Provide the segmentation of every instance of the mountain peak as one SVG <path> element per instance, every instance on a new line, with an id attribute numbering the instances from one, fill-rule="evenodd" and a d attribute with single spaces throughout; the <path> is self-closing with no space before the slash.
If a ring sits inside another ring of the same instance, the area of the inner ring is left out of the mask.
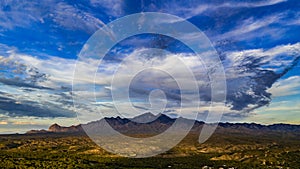
<path id="1" fill-rule="evenodd" d="M 160 114 L 156 115 L 152 114 L 151 112 L 147 112 L 147 113 L 142 114 L 130 119 L 132 121 L 139 123 L 147 123 L 151 122 L 155 120 L 159 117 Z"/>
<path id="2" fill-rule="evenodd" d="M 176 120 L 164 114 L 160 113 L 156 116 L 159 118 L 157 118 L 160 123 L 170 123 L 171 122 L 172 123 Z"/>
<path id="3" fill-rule="evenodd" d="M 67 127 L 61 126 L 56 123 L 52 125 L 51 125 L 48 130 L 50 132 L 80 132 L 84 130 L 82 128 L 81 125 L 73 125 L 69 127 Z"/>
<path id="4" fill-rule="evenodd" d="M 61 126 L 56 123 L 52 124 L 49 128 L 48 131 L 55 132 L 56 132 L 61 129 Z"/>
<path id="5" fill-rule="evenodd" d="M 56 123 L 55 123 L 50 126 L 59 126 L 59 127 L 61 126 Z"/>

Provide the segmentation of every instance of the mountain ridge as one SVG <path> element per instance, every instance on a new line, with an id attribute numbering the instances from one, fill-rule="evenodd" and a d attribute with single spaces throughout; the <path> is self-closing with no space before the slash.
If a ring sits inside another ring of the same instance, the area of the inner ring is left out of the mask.
<path id="1" fill-rule="evenodd" d="M 149 112 L 132 118 L 110 117 L 106 117 L 102 119 L 90 122 L 85 124 L 73 125 L 68 127 L 64 126 L 60 126 L 60 125 L 56 123 L 49 126 L 48 130 L 31 130 L 25 133 L 27 134 L 44 133 L 84 133 L 84 128 L 97 128 L 104 120 L 111 125 L 111 127 L 123 134 L 147 134 L 151 133 L 154 134 L 158 134 L 166 130 L 174 123 L 177 118 L 172 118 L 164 114 L 153 115 L 153 114 Z M 218 124 L 218 129 L 220 130 L 224 129 L 232 131 L 243 131 L 248 132 L 260 130 L 263 131 L 279 131 L 296 132 L 300 132 L 300 125 L 288 124 L 280 123 L 268 125 L 259 124 L 255 123 L 236 123 L 222 122 Z M 202 121 L 198 121 L 196 120 L 193 127 L 190 131 L 199 131 L 205 123 Z M 149 122 L 141 123 L 135 121 L 140 121 L 149 120 L 149 117 L 155 119 Z M 182 118 L 186 120 L 192 120 L 188 119 Z M 211 125 L 210 122 L 206 124 Z"/>

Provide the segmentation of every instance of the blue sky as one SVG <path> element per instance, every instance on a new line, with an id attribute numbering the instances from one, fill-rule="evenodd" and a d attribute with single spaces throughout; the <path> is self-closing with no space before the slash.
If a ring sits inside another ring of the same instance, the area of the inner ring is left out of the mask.
<path id="1" fill-rule="evenodd" d="M 268 124 L 282 122 L 300 124 L 300 103 L 299 99 L 300 91 L 300 73 L 299 69 L 300 45 L 300 3 L 296 0 L 250 0 L 182 1 L 173 0 L 167 1 L 151 0 L 147 1 L 129 0 L 99 0 L 59 1 L 55 0 L 35 1 L 7 0 L 0 2 L 0 133 L 21 132 L 31 129 L 47 128 L 52 123 L 59 123 L 63 125 L 70 125 L 79 123 L 76 117 L 76 112 L 86 113 L 100 109 L 110 115 L 112 108 L 109 86 L 107 82 L 112 76 L 111 72 L 123 58 L 129 58 L 126 63 L 138 65 L 146 61 L 139 56 L 145 53 L 149 47 L 164 49 L 171 53 L 165 54 L 159 62 L 159 67 L 170 68 L 170 64 L 177 64 L 176 60 L 172 60 L 173 56 L 181 57 L 191 61 L 195 58 L 190 50 L 180 42 L 168 37 L 153 35 L 140 35 L 129 38 L 119 43 L 106 55 L 104 67 L 99 68 L 97 102 L 93 106 L 84 104 L 81 109 L 74 109 L 72 102 L 72 83 L 73 73 L 79 53 L 90 36 L 105 24 L 127 15 L 140 12 L 162 12 L 178 16 L 192 23 L 204 32 L 220 55 L 225 71 L 227 79 L 227 101 L 222 120 L 234 122 L 254 122 Z M 143 75 L 132 87 L 133 100 L 146 111 L 148 104 L 144 98 L 149 94 L 148 90 L 156 88 L 160 84 L 150 79 L 160 78 L 164 75 L 153 75 L 149 80 Z M 178 93 L 171 83 L 163 88 L 167 93 L 167 98 L 171 100 L 165 112 L 172 116 L 177 114 L 176 100 Z M 200 117 L 204 117 L 208 107 L 204 103 L 199 110 L 188 106 L 184 110 L 200 113 Z M 88 65 L 84 65 L 81 72 L 82 77 L 91 73 Z M 205 77 L 197 82 L 205 87 L 209 83 Z M 85 97 L 93 97 L 89 90 L 81 93 Z M 82 78 L 83 85 L 89 85 L 94 82 Z M 143 90 L 138 87 L 142 86 L 140 81 L 148 82 L 149 86 L 144 86 Z M 194 67 L 197 73 L 197 64 L 189 61 L 189 66 Z M 129 112 L 122 112 L 129 116 L 137 115 Z M 97 61 L 93 60 L 88 64 L 97 65 Z M 199 91 L 201 95 L 206 96 L 210 94 Z M 133 71 L 139 67 L 129 67 Z M 204 102 L 209 101 L 209 97 L 204 98 Z M 126 75 L 121 73 L 120 78 Z"/>

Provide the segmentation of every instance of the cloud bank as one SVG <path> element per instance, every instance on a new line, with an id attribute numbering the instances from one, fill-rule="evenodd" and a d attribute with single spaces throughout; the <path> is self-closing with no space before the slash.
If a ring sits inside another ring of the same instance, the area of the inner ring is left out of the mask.
<path id="1" fill-rule="evenodd" d="M 85 78 L 85 77 L 95 73 L 90 71 L 89 64 L 98 65 L 97 60 L 89 60 L 87 65 L 80 68 L 81 85 L 91 85 L 95 83 L 96 87 L 88 91 L 84 91 L 72 93 L 71 88 L 73 73 L 76 64 L 75 60 L 52 57 L 45 59 L 41 59 L 28 55 L 23 55 L 15 53 L 11 53 L 9 57 L 1 57 L 0 61 L 1 67 L 6 67 L 1 71 L 0 87 L 2 92 L 0 101 L 2 113 L 11 116 L 62 117 L 76 117 L 76 112 L 83 113 L 88 113 L 88 111 L 97 111 L 101 110 L 106 116 L 115 115 L 116 111 L 112 102 L 111 91 L 110 85 L 115 72 L 118 67 L 118 81 L 122 82 L 122 78 L 128 78 L 128 75 L 135 70 L 139 70 L 141 65 L 154 64 L 156 69 L 164 70 L 168 70 L 170 74 L 175 74 L 185 82 L 185 90 L 189 90 L 188 86 L 191 81 L 184 76 L 181 66 L 187 66 L 192 70 L 197 80 L 199 87 L 201 104 L 200 109 L 186 105 L 181 109 L 185 112 L 196 113 L 202 113 L 208 111 L 211 91 L 210 82 L 205 69 L 198 60 L 198 57 L 190 53 L 177 53 L 162 54 L 157 57 L 150 57 L 147 53 L 145 48 L 138 48 L 132 52 L 125 54 L 126 61 L 122 62 L 114 62 L 107 60 L 101 65 L 95 77 L 95 81 L 91 81 Z M 274 89 L 270 89 L 273 85 L 277 86 L 279 82 L 275 82 L 292 68 L 299 60 L 300 54 L 300 43 L 281 45 L 267 50 L 259 49 L 252 49 L 241 51 L 236 51 L 226 52 L 222 62 L 226 73 L 227 81 L 227 99 L 225 111 L 225 117 L 230 118 L 241 118 L 247 116 L 251 110 L 270 104 L 271 99 L 271 92 L 278 96 L 279 90 Z M 142 112 L 152 110 L 148 100 L 150 92 L 154 89 L 160 89 L 164 91 L 168 100 L 167 106 L 165 110 L 166 114 L 170 113 L 175 114 L 179 113 L 181 97 L 179 89 L 175 79 L 164 73 L 152 69 L 140 74 L 132 83 L 130 87 L 130 96 L 135 107 Z M 76 110 L 72 105 L 72 94 L 80 95 L 82 97 L 86 98 L 87 102 L 83 103 L 80 110 Z M 122 91 L 124 87 L 121 82 L 113 87 L 117 90 Z M 127 116 L 137 116 L 128 111 L 123 113 Z M 293 92 L 293 87 L 284 89 Z M 296 79 L 296 77 L 292 77 L 286 81 Z M 177 59 L 184 60 L 185 65 Z M 194 98 L 185 98 L 192 101 Z M 285 81 L 281 81 L 281 87 Z"/>

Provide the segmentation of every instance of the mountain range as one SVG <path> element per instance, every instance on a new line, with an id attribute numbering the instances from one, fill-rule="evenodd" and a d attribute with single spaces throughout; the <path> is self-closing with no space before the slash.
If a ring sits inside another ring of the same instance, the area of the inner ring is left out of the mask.
<path id="1" fill-rule="evenodd" d="M 153 115 L 152 113 L 146 113 L 139 116 L 132 118 L 110 117 L 111 118 L 106 117 L 102 119 L 84 124 L 74 125 L 67 127 L 61 126 L 55 123 L 48 128 L 48 130 L 30 130 L 25 134 L 48 133 L 84 133 L 83 128 L 90 128 L 88 129 L 96 128 L 102 125 L 105 120 L 111 127 L 121 133 L 126 134 L 158 134 L 168 129 L 176 120 L 176 118 L 172 118 L 164 114 Z M 253 123 L 222 123 L 218 123 L 218 125 L 216 132 L 231 132 L 252 133 L 261 134 L 265 133 L 274 132 L 287 132 L 300 133 L 300 125 L 285 124 L 281 123 L 279 124 L 265 125 Z M 195 121 L 193 128 L 192 127 L 191 132 L 199 132 L 205 123 L 201 121 Z M 143 121 L 147 123 L 138 123 Z M 183 119 L 188 121 L 191 119 Z"/>

